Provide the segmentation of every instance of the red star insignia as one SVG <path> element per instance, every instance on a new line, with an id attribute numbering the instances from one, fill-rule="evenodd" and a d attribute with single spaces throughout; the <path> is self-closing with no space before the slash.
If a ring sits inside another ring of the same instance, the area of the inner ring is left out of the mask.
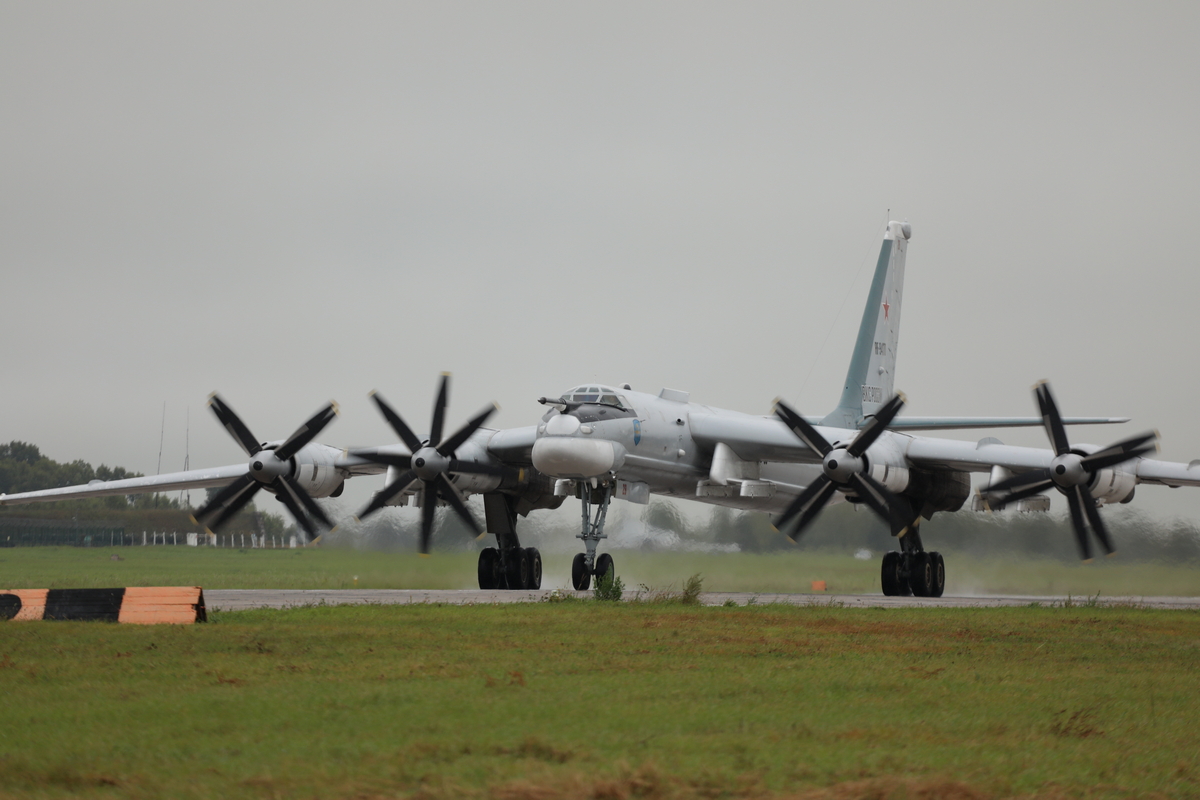
<path id="1" fill-rule="evenodd" d="M 890 306 L 885 298 L 883 304 L 883 308 L 885 315 L 885 319 L 887 319 Z"/>

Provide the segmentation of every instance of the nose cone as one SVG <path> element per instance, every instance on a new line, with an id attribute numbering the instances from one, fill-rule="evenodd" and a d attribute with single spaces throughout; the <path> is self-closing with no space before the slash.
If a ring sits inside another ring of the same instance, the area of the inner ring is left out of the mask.
<path id="1" fill-rule="evenodd" d="M 533 444 L 532 459 L 535 468 L 546 475 L 558 478 L 584 478 L 601 476 L 620 468 L 625 458 L 625 449 L 618 444 L 602 439 L 556 436 L 542 436 Z"/>

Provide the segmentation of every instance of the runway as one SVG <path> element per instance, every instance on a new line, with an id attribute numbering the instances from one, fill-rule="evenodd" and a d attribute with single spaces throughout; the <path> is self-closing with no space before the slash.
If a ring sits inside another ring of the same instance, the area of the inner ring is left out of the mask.
<path id="1" fill-rule="evenodd" d="M 207 609 L 230 611 L 260 608 L 282 608 L 317 605 L 380 604 L 439 604 L 460 605 L 547 602 L 566 597 L 589 598 L 592 593 L 557 590 L 522 591 L 454 590 L 204 590 Z M 774 604 L 870 608 L 989 608 L 1039 605 L 1053 607 L 1088 604 L 1130 606 L 1155 609 L 1200 610 L 1200 597 L 1086 597 L 1006 595 L 1002 596 L 944 596 L 940 598 L 891 597 L 872 595 L 738 593 L 707 592 L 700 595 L 702 605 L 720 606 L 732 601 L 739 606 Z M 627 592 L 625 597 L 632 599 L 634 594 Z"/>

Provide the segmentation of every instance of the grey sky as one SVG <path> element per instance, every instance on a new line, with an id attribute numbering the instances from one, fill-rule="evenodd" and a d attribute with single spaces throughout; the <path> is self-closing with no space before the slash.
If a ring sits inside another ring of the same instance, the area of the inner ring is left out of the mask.
<path id="1" fill-rule="evenodd" d="M 51 456 L 155 472 L 162 404 L 167 403 L 163 472 L 182 468 L 185 411 L 190 408 L 192 466 L 234 463 L 241 453 L 205 410 L 205 395 L 217 388 L 262 438 L 281 438 L 331 396 L 344 413 L 321 439 L 342 446 L 393 440 L 365 396 L 375 387 L 424 430 L 438 372 L 453 370 L 451 425 L 494 398 L 499 426 L 529 425 L 541 413 L 535 397 L 594 380 L 689 389 L 697 402 L 764 413 L 779 394 L 809 413 L 825 413 L 837 399 L 886 215 L 912 221 L 897 381 L 915 414 L 1033 414 L 1032 382 L 1049 377 L 1066 414 L 1133 416 L 1124 428 L 1075 429 L 1075 438 L 1103 443 L 1155 426 L 1170 460 L 1200 458 L 1195 310 L 1200 298 L 1196 253 L 1200 7 L 1186 3 L 872 4 L 663 3 L 427 4 L 60 4 L 1 2 L 0 7 L 0 375 L 0 440 L 32 440 Z M 1136 505 L 1200 519 L 1200 491 L 1139 489 Z M 1043 434 L 1002 432 L 1005 442 L 1043 446 Z"/>

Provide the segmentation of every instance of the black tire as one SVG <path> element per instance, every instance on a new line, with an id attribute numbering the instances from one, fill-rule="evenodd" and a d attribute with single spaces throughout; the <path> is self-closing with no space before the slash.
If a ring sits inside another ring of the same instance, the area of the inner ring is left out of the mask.
<path id="1" fill-rule="evenodd" d="M 921 597 L 932 597 L 933 581 L 933 570 L 935 562 L 926 551 L 911 554 L 910 563 L 909 585 L 914 596 Z"/>
<path id="2" fill-rule="evenodd" d="M 522 590 L 528 588 L 529 576 L 528 564 L 524 548 L 515 548 L 509 552 L 506 567 L 506 585 L 509 590 Z"/>
<path id="3" fill-rule="evenodd" d="M 942 597 L 945 586 L 945 569 L 944 560 L 941 554 L 937 552 L 934 552 L 929 554 L 933 562 L 933 582 L 929 596 L 932 597 Z"/>
<path id="4" fill-rule="evenodd" d="M 527 548 L 525 551 L 525 557 L 527 564 L 528 582 L 526 588 L 534 590 L 540 589 L 542 578 L 542 563 L 540 552 L 535 548 Z"/>
<path id="5" fill-rule="evenodd" d="M 603 576 L 611 572 L 615 575 L 615 565 L 612 557 L 609 553 L 605 553 L 598 556 L 595 563 L 595 574 L 598 580 Z"/>
<path id="6" fill-rule="evenodd" d="M 884 554 L 881 571 L 881 588 L 885 596 L 901 596 L 908 585 L 903 576 L 901 553 L 894 551 Z"/>
<path id="7" fill-rule="evenodd" d="M 586 559 L 584 553 L 578 553 L 574 558 L 572 564 L 572 584 L 575 590 L 580 591 L 584 591 L 588 590 L 591 581 L 591 577 L 586 568 Z"/>
<path id="8" fill-rule="evenodd" d="M 491 547 L 480 550 L 478 564 L 478 578 L 479 588 L 485 590 L 495 590 L 498 586 L 498 551 Z"/>

